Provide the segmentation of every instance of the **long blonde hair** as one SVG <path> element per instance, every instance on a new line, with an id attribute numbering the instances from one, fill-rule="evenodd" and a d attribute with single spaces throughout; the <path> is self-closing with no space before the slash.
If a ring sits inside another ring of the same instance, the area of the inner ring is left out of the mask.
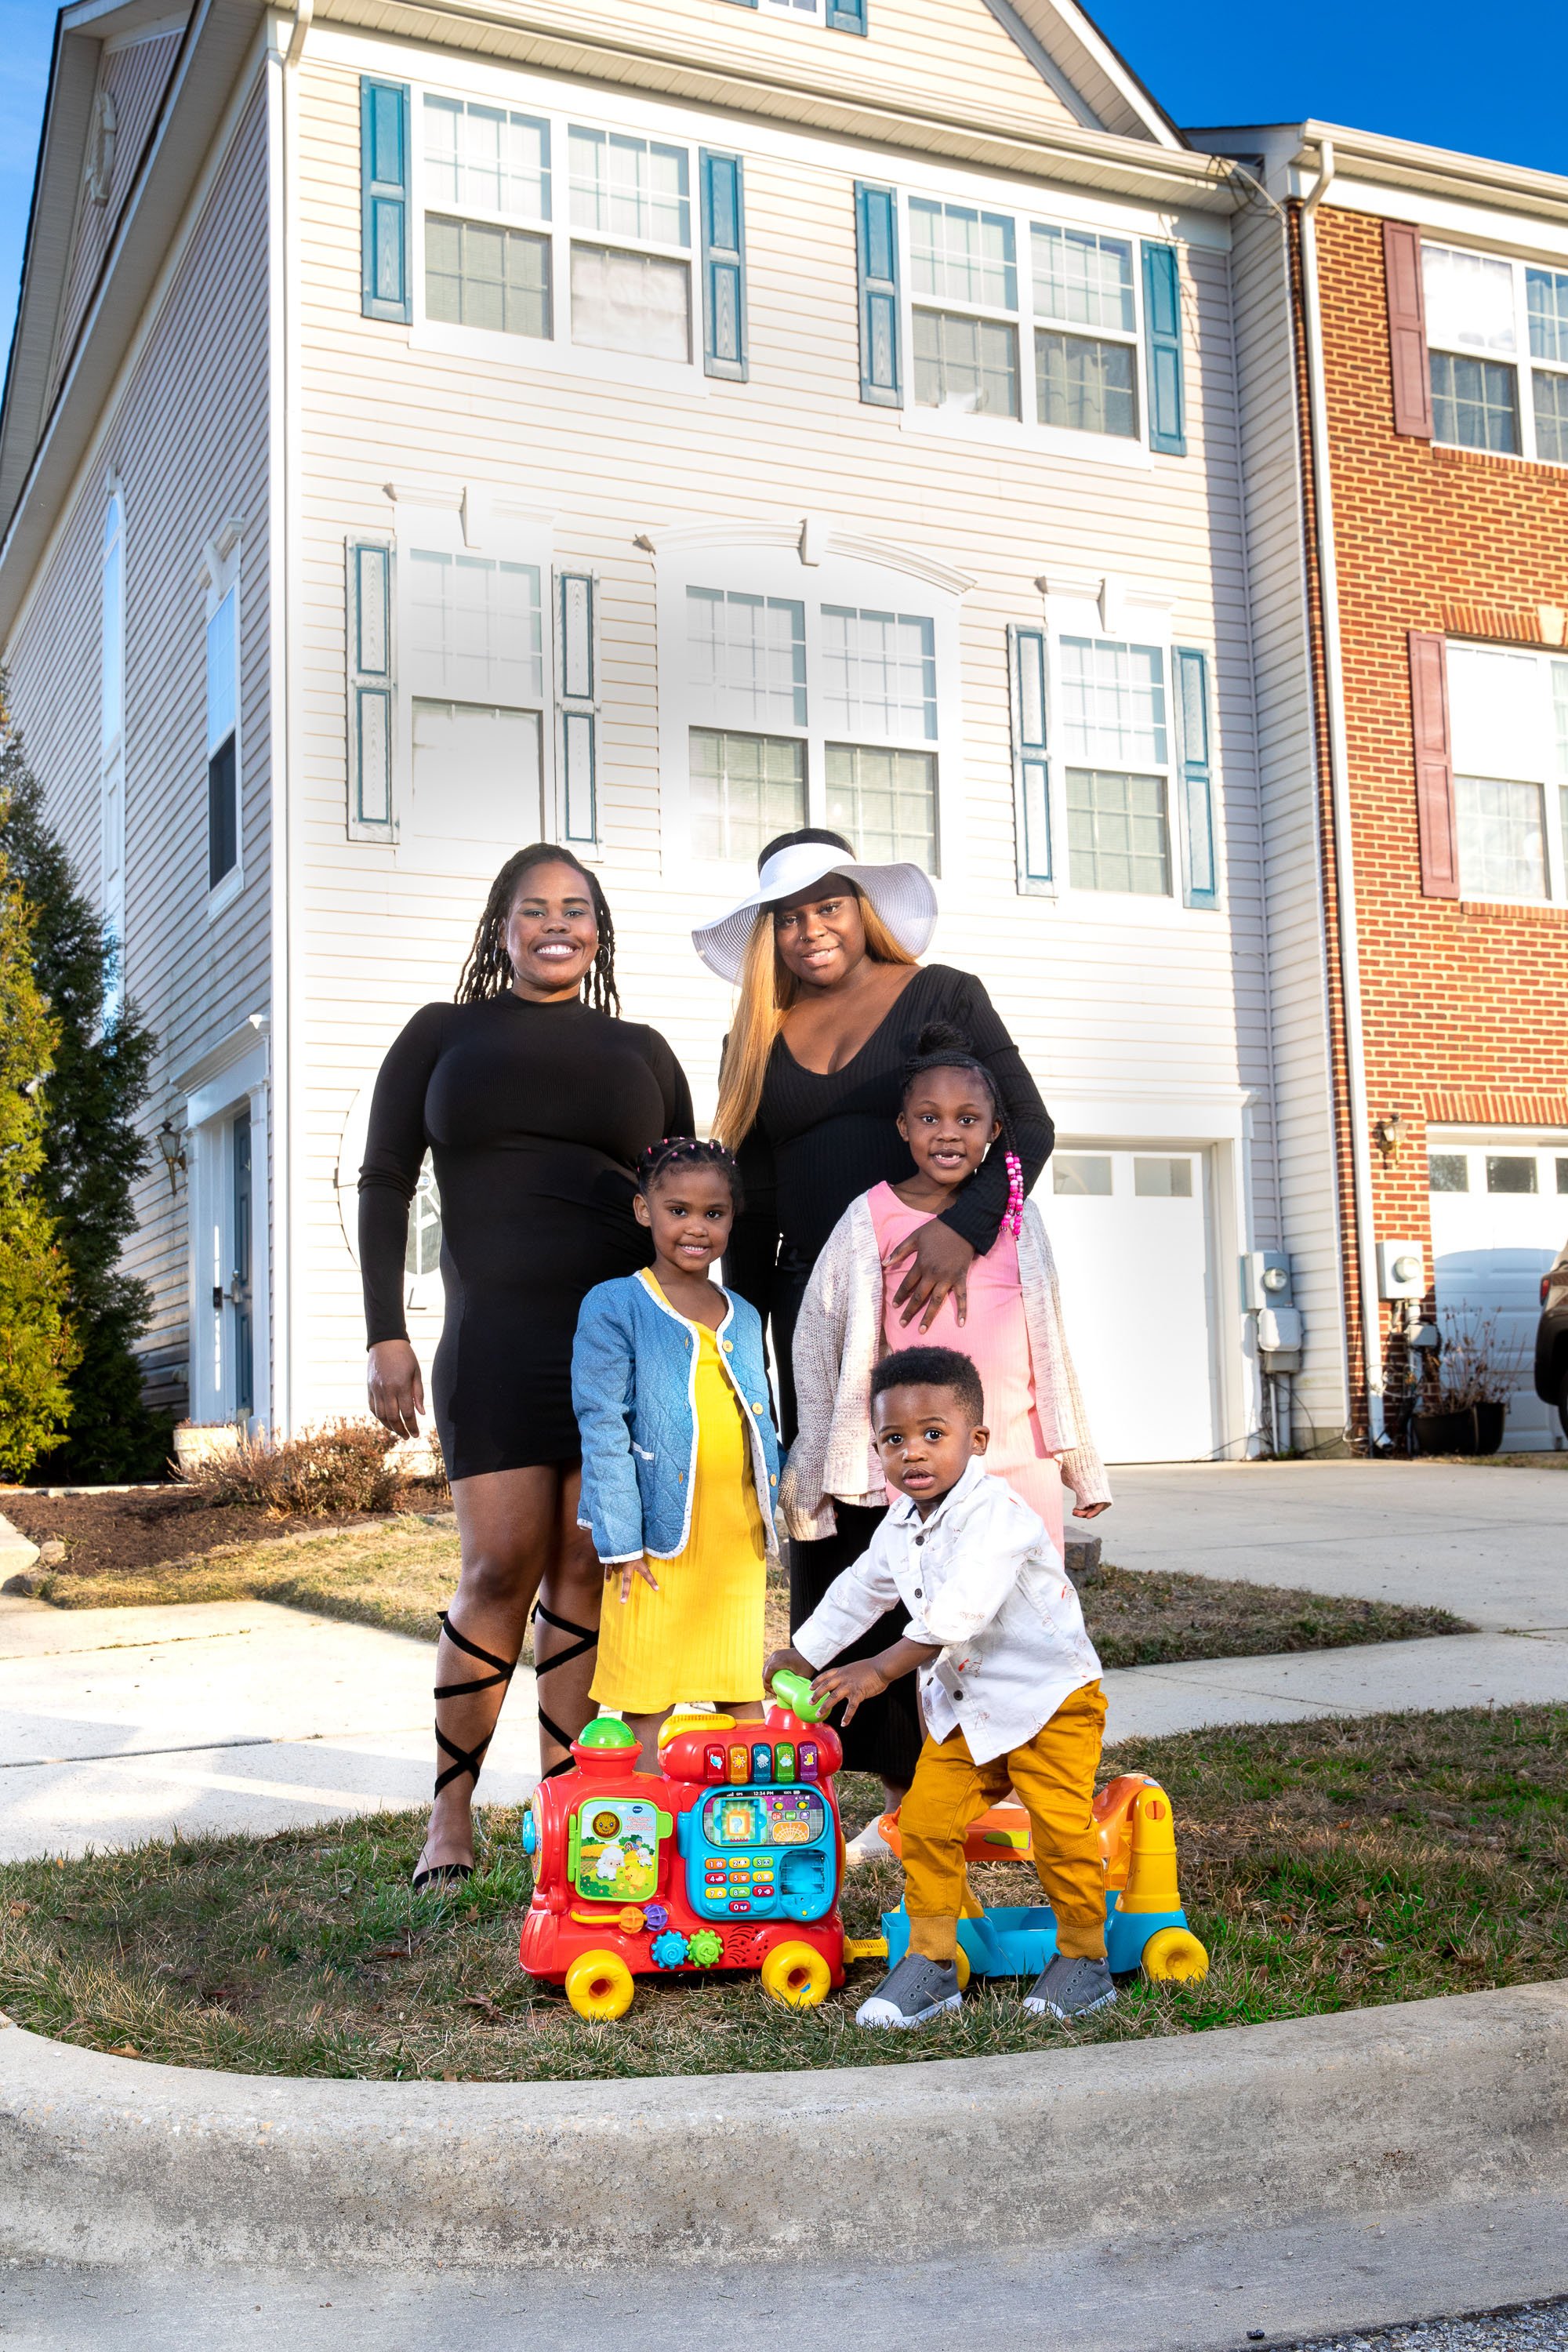
<path id="1" fill-rule="evenodd" d="M 731 1150 L 737 1150 L 755 1122 L 772 1049 L 786 1013 L 799 999 L 801 984 L 777 954 L 773 910 L 764 907 L 756 915 L 742 962 L 738 1006 L 721 1062 L 718 1104 L 711 1133 Z M 879 962 L 912 967 L 919 961 L 896 940 L 865 894 L 855 888 L 869 958 Z"/>

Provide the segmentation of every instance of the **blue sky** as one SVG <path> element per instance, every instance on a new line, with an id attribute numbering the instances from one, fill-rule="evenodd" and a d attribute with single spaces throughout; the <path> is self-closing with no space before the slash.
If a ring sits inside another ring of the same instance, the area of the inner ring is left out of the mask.
<path id="1" fill-rule="evenodd" d="M 1518 0 L 1507 14 L 1507 39 L 1478 41 L 1472 0 L 1427 0 L 1417 21 L 1390 0 L 1319 0 L 1310 7 L 1238 6 L 1236 0 L 1189 0 L 1178 10 L 1166 0 L 1089 0 L 1105 32 L 1179 122 L 1205 124 L 1293 120 L 1309 115 L 1568 174 L 1568 118 L 1553 61 L 1560 50 L 1563 0 Z M 0 0 L 0 349 L 8 346 L 56 10 L 46 0 Z"/>

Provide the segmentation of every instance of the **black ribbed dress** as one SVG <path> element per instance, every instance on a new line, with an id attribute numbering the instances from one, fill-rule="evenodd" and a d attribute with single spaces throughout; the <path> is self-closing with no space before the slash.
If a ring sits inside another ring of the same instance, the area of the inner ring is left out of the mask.
<path id="1" fill-rule="evenodd" d="M 933 965 L 919 969 L 860 1051 L 838 1071 L 823 1076 L 803 1067 L 780 1036 L 772 1051 L 755 1124 L 738 1154 L 747 1199 L 725 1259 L 725 1281 L 770 1318 L 784 1437 L 792 1443 L 797 1427 L 790 1349 L 798 1309 L 817 1255 L 846 1208 L 878 1183 L 906 1181 L 915 1169 L 895 1123 L 901 1106 L 901 1072 L 927 1023 L 942 1020 L 960 1031 L 994 1077 L 1028 1192 L 1045 1166 L 1054 1141 L 1053 1124 L 1020 1054 L 980 981 L 953 968 Z M 921 1738 L 912 1675 L 861 1707 L 845 1737 L 847 1763 L 905 1785 L 911 1779 Z M 835 1537 L 791 1546 L 792 1626 L 810 1614 L 837 1574 L 864 1552 L 882 1512 L 837 1504 Z M 963 1188 L 942 1219 L 983 1255 L 994 1243 L 1006 1203 L 1009 1179 L 998 1150 Z M 889 1612 L 845 1657 L 872 1656 L 901 1636 L 908 1612 Z"/>
<path id="2" fill-rule="evenodd" d="M 651 1263 L 649 1237 L 632 1217 L 633 1173 L 642 1150 L 666 1135 L 693 1132 L 690 1088 L 670 1046 L 656 1030 L 601 1014 L 574 1001 L 543 1004 L 510 992 L 473 1004 L 430 1003 L 416 1013 L 385 1055 L 374 1091 L 360 1191 L 359 1231 L 368 1343 L 406 1337 L 404 1298 L 408 1207 L 428 1148 L 440 1196 L 446 1321 L 432 1372 L 432 1401 L 446 1464 L 452 1478 L 577 1459 L 580 1448 L 570 1393 L 571 1352 L 579 1307 L 588 1288 Z"/>

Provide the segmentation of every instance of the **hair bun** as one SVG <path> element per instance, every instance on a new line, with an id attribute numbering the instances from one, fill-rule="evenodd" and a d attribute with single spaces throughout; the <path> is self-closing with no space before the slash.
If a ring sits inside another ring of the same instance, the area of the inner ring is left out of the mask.
<path id="1" fill-rule="evenodd" d="M 915 1049 L 915 1059 L 921 1059 L 933 1055 L 957 1052 L 973 1058 L 973 1047 L 970 1038 L 951 1022 L 937 1020 L 925 1024 L 918 1034 Z"/>

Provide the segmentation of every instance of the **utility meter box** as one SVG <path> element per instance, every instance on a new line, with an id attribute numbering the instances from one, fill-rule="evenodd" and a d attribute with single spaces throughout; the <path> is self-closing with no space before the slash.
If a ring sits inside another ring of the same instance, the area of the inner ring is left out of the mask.
<path id="1" fill-rule="evenodd" d="M 1384 1240 L 1378 1244 L 1379 1295 L 1385 1301 L 1421 1300 L 1427 1287 L 1425 1255 L 1422 1244 L 1416 1240 Z"/>
<path id="2" fill-rule="evenodd" d="M 1241 1299 L 1243 1312 L 1258 1312 L 1267 1307 L 1288 1307 L 1293 1303 L 1291 1262 L 1288 1255 L 1276 1251 L 1256 1251 L 1244 1254 L 1240 1259 Z"/>

